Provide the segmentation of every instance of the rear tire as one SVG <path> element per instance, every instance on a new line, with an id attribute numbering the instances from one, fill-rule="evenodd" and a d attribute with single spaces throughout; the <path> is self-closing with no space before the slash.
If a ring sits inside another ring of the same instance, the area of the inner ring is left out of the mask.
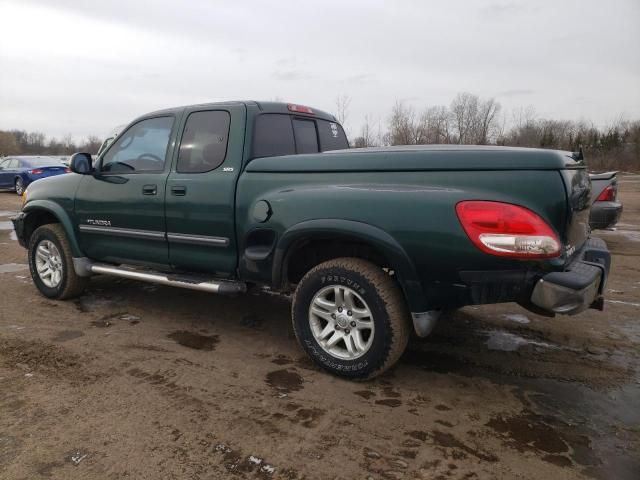
<path id="1" fill-rule="evenodd" d="M 292 305 L 293 328 L 299 343 L 314 362 L 324 369 L 338 376 L 353 379 L 369 379 L 379 375 L 393 366 L 403 353 L 408 342 L 410 330 L 409 314 L 401 292 L 394 280 L 375 264 L 358 258 L 338 258 L 318 265 L 308 272 L 299 283 L 295 292 Z"/>
<path id="2" fill-rule="evenodd" d="M 42 294 L 49 298 L 62 300 L 79 296 L 84 290 L 89 281 L 88 277 L 78 277 L 73 267 L 73 259 L 70 246 L 63 228 L 60 224 L 47 224 L 36 229 L 31 236 L 28 251 L 30 272 L 35 285 Z"/>
<path id="3" fill-rule="evenodd" d="M 15 181 L 14 185 L 16 194 L 20 196 L 22 196 L 24 192 L 24 183 L 22 179 L 21 178 L 17 178 Z"/>

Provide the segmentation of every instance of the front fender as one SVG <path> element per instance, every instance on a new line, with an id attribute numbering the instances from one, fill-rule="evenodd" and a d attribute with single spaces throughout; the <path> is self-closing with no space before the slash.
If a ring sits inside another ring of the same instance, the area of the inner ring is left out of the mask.
<path id="1" fill-rule="evenodd" d="M 290 227 L 281 235 L 276 247 L 273 265 L 272 280 L 274 286 L 281 286 L 283 282 L 283 273 L 288 253 L 293 245 L 300 241 L 307 239 L 330 236 L 348 240 L 360 241 L 369 244 L 385 256 L 391 264 L 400 284 L 406 299 L 409 309 L 414 312 L 422 312 L 427 310 L 426 300 L 417 274 L 414 265 L 403 248 L 390 234 L 379 228 L 366 223 L 340 219 L 315 219 L 298 223 Z"/>
<path id="2" fill-rule="evenodd" d="M 22 212 L 28 216 L 31 214 L 38 212 L 45 212 L 50 214 L 57 218 L 57 219 L 64 229 L 71 248 L 72 254 L 75 257 L 84 257 L 76 238 L 72 220 L 67 212 L 58 204 L 50 200 L 38 199 L 36 200 L 28 201 L 28 203 L 24 205 Z"/>

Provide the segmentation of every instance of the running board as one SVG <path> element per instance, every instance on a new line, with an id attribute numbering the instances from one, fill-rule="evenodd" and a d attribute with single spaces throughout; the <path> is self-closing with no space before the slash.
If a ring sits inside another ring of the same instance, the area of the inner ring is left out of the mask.
<path id="1" fill-rule="evenodd" d="M 201 276 L 182 275 L 143 271 L 128 269 L 102 264 L 91 264 L 87 266 L 89 271 L 94 274 L 102 274 L 163 285 L 221 294 L 236 294 L 246 292 L 246 284 L 242 282 L 219 280 L 206 280 L 205 282 Z"/>

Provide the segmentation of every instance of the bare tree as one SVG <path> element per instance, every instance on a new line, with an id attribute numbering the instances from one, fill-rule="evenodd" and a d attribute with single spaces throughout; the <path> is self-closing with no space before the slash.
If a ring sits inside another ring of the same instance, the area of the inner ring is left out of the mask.
<path id="1" fill-rule="evenodd" d="M 370 116 L 367 114 L 364 118 L 364 122 L 361 128 L 361 132 L 360 136 L 356 137 L 354 141 L 354 146 L 357 148 L 376 146 L 378 143 L 372 128 Z"/>
<path id="2" fill-rule="evenodd" d="M 453 128 L 456 136 L 456 143 L 462 144 L 473 143 L 474 129 L 476 125 L 479 99 L 477 96 L 467 92 L 457 94 L 450 106 L 453 124 Z"/>
<path id="3" fill-rule="evenodd" d="M 388 143 L 391 145 L 412 145 L 416 144 L 419 133 L 416 127 L 416 117 L 415 112 L 412 107 L 405 106 L 403 102 L 397 101 L 392 110 L 392 113 L 389 119 Z"/>
<path id="4" fill-rule="evenodd" d="M 349 109 L 351 102 L 351 97 L 345 94 L 337 96 L 335 100 L 336 114 L 336 118 L 340 124 L 344 126 L 348 119 L 349 113 Z"/>
<path id="5" fill-rule="evenodd" d="M 16 139 L 14 135 L 10 132 L 0 132 L 0 157 L 10 155 L 15 155 L 20 153 L 20 148 Z"/>
<path id="6" fill-rule="evenodd" d="M 482 102 L 480 102 L 477 111 L 477 119 L 475 123 L 475 132 L 474 139 L 476 144 L 484 145 L 489 143 L 497 137 L 499 132 L 499 124 L 497 116 L 500 111 L 501 106 L 493 97 Z"/>
<path id="7" fill-rule="evenodd" d="M 102 142 L 100 138 L 96 136 L 88 136 L 85 140 L 78 148 L 78 150 L 86 152 L 93 154 L 97 153 L 100 146 L 101 146 Z"/>
<path id="8" fill-rule="evenodd" d="M 419 127 L 421 131 L 419 135 L 420 140 L 419 143 L 424 144 L 444 144 L 451 143 L 450 115 L 448 109 L 444 106 L 434 106 L 426 109 L 422 114 L 420 118 Z"/>

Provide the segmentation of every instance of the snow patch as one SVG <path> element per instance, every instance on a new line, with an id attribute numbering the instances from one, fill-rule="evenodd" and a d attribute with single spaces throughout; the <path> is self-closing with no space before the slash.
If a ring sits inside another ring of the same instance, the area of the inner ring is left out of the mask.
<path id="1" fill-rule="evenodd" d="M 523 324 L 527 324 L 530 323 L 530 319 L 525 315 L 521 314 L 503 314 L 502 317 L 508 320 L 513 321 L 517 323 Z"/>
<path id="2" fill-rule="evenodd" d="M 491 350 L 505 351 L 509 352 L 518 350 L 521 346 L 530 345 L 547 348 L 558 348 L 548 343 L 528 339 L 505 331 L 493 331 L 488 332 L 487 347 Z"/>

